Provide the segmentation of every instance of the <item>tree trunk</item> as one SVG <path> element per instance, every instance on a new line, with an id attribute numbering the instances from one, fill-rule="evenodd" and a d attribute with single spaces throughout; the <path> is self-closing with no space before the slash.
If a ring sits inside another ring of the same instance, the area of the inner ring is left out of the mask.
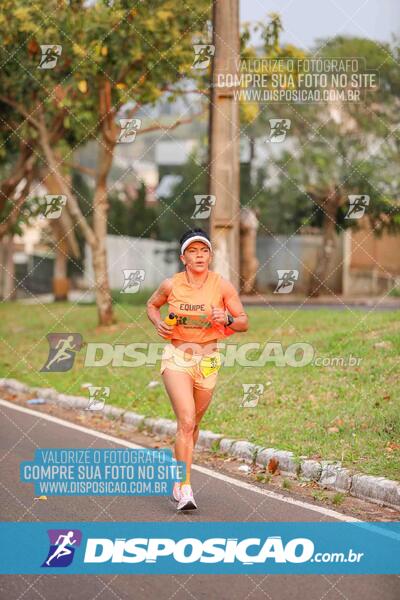
<path id="1" fill-rule="evenodd" d="M 53 292 L 55 301 L 64 301 L 68 300 L 69 280 L 67 276 L 68 250 L 66 241 L 63 239 L 59 239 L 55 248 L 56 253 L 55 258 L 53 276 Z"/>
<path id="2" fill-rule="evenodd" d="M 49 224 L 52 230 L 55 241 L 55 260 L 53 272 L 53 292 L 55 301 L 64 301 L 68 300 L 68 294 L 70 287 L 70 282 L 67 275 L 67 271 L 68 257 L 71 256 L 75 258 L 79 258 L 79 248 L 74 231 L 74 225 L 70 216 L 67 210 L 63 209 L 59 218 L 49 220 Z M 47 170 L 44 177 L 44 181 L 47 189 L 50 194 L 61 194 L 62 192 L 60 188 L 59 181 L 53 171 Z M 55 156 L 58 162 L 61 162 L 61 156 L 55 151 Z M 70 177 L 66 175 L 65 179 L 70 187 Z"/>
<path id="3" fill-rule="evenodd" d="M 258 219 L 254 211 L 248 208 L 242 208 L 240 214 L 240 238 L 241 258 L 240 262 L 241 288 L 242 294 L 250 294 L 255 293 L 255 281 L 259 262 L 256 256 L 256 241 L 257 231 L 259 224 Z"/>
<path id="4" fill-rule="evenodd" d="M 108 275 L 108 265 L 106 248 L 107 232 L 108 196 L 107 195 L 107 176 L 111 167 L 113 157 L 113 153 L 115 144 L 109 138 L 103 137 L 103 143 L 99 144 L 98 173 L 93 202 L 93 229 L 96 240 L 95 246 L 92 250 L 93 269 L 95 278 L 96 296 L 96 301 L 98 309 L 99 321 L 100 325 L 109 325 L 115 322 L 113 311 L 112 300 Z"/>
<path id="5" fill-rule="evenodd" d="M 68 203 L 69 197 L 67 197 L 67 206 L 62 211 L 60 216 L 56 219 L 49 219 L 49 225 L 51 226 L 56 242 L 65 241 L 65 251 L 71 258 L 78 259 L 80 256 L 80 252 L 78 242 L 75 233 L 75 224 L 68 211 Z M 42 171 L 43 182 L 49 194 L 58 195 L 63 194 L 63 191 L 60 186 L 57 176 L 51 170 L 47 169 Z M 63 177 L 70 188 L 71 178 L 69 174 Z M 58 152 L 54 152 L 58 164 L 62 159 Z"/>
<path id="6" fill-rule="evenodd" d="M 107 268 L 107 257 L 104 240 L 96 248 L 92 250 L 93 269 L 95 278 L 96 302 L 98 310 L 99 324 L 107 326 L 115 323 L 115 320 L 113 312 L 112 300 L 109 283 Z"/>
<path id="7" fill-rule="evenodd" d="M 320 295 L 321 289 L 328 294 L 330 292 L 325 283 L 328 277 L 331 258 L 336 245 L 337 236 L 336 231 L 336 217 L 339 204 L 339 199 L 336 193 L 332 193 L 328 198 L 318 203 L 324 212 L 322 231 L 322 243 L 317 255 L 317 259 L 316 266 L 312 275 L 309 287 L 309 297 L 316 297 Z"/>
<path id="8" fill-rule="evenodd" d="M 8 235 L 3 237 L 2 244 L 2 298 L 6 301 L 14 300 L 16 295 L 15 266 L 13 256 L 13 235 Z"/>
<path id="9" fill-rule="evenodd" d="M 5 264 L 5 249 L 4 242 L 1 238 L 0 241 L 0 299 L 2 300 L 4 297 L 4 270 L 2 267 L 3 264 Z"/>

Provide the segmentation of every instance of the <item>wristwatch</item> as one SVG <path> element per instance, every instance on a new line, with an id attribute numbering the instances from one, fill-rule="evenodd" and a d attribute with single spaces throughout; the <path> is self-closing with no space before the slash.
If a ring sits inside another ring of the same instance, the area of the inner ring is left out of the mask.
<path id="1" fill-rule="evenodd" d="M 225 323 L 225 327 L 228 327 L 233 323 L 234 319 L 229 313 L 227 317 L 227 322 Z"/>

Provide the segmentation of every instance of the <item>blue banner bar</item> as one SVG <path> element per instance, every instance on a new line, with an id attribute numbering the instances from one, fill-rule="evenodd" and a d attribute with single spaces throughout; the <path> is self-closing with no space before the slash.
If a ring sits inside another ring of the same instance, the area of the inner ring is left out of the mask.
<path id="1" fill-rule="evenodd" d="M 400 574 L 400 522 L 349 523 L 337 522 L 205 522 L 201 523 L 143 522 L 43 522 L 2 522 L 1 527 L 0 574 L 236 574 L 323 574 Z"/>

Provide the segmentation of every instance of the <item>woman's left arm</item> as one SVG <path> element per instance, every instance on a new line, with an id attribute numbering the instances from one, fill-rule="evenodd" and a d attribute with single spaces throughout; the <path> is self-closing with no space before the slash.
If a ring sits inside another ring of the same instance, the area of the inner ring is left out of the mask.
<path id="1" fill-rule="evenodd" d="M 221 289 L 223 301 L 226 310 L 218 308 L 213 306 L 213 320 L 221 324 L 226 325 L 226 311 L 227 310 L 234 320 L 227 329 L 231 329 L 234 332 L 244 332 L 248 330 L 248 317 L 244 310 L 242 303 L 234 286 L 227 280 L 221 278 Z"/>

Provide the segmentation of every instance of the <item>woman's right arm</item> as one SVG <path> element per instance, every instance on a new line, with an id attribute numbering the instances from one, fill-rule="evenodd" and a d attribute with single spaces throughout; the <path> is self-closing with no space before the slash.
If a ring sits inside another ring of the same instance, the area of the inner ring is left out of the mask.
<path id="1" fill-rule="evenodd" d="M 167 303 L 167 300 L 172 288 L 172 279 L 164 279 L 159 287 L 148 300 L 146 305 L 147 307 L 147 315 L 149 319 L 154 325 L 159 335 L 166 338 L 169 337 L 174 327 L 166 324 L 161 318 L 160 313 L 160 307 Z"/>

